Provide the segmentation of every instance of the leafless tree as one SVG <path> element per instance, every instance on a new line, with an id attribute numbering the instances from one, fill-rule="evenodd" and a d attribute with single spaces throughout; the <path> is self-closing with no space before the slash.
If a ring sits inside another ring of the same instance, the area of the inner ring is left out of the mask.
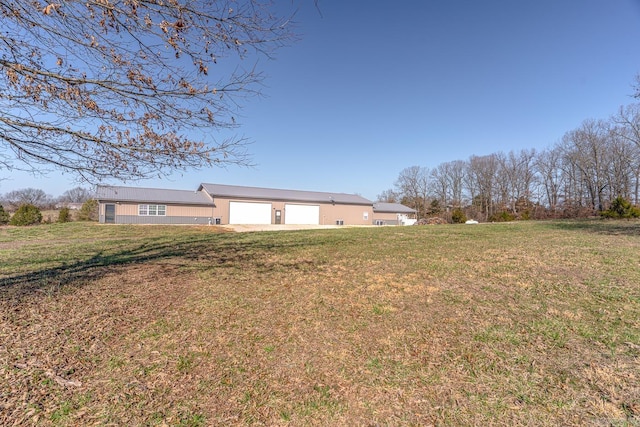
<path id="1" fill-rule="evenodd" d="M 604 204 L 604 193 L 609 181 L 607 177 L 607 125 L 604 121 L 585 120 L 579 128 L 566 133 L 563 139 L 563 146 L 565 159 L 579 174 L 576 178 L 584 184 L 587 194 L 589 207 L 595 211 L 602 211 Z"/>
<path id="2" fill-rule="evenodd" d="M 66 191 L 61 195 L 59 199 L 61 202 L 74 203 L 83 203 L 90 199 L 92 199 L 95 195 L 93 191 L 89 189 L 82 187 L 76 187 Z"/>
<path id="3" fill-rule="evenodd" d="M 535 169 L 538 176 L 544 197 L 544 201 L 539 201 L 549 209 L 554 216 L 557 214 L 561 201 L 561 189 L 563 188 L 564 178 L 561 154 L 560 150 L 556 147 L 550 148 L 538 153 L 534 161 Z"/>
<path id="4" fill-rule="evenodd" d="M 518 205 L 528 205 L 531 201 L 531 187 L 533 183 L 535 174 L 533 167 L 535 156 L 535 149 L 528 150 L 524 149 L 517 153 L 511 150 L 508 154 L 497 153 L 496 157 L 500 165 L 499 176 L 497 181 L 501 198 L 501 202 L 504 208 L 508 209 L 515 214 L 517 210 Z"/>
<path id="5" fill-rule="evenodd" d="M 255 94 L 262 77 L 253 67 L 255 54 L 271 55 L 275 49 L 293 39 L 287 21 L 273 16 L 267 3 L 260 0 L 229 0 L 204 2 L 200 0 L 71 0 L 56 2 L 40 0 L 0 0 L 0 169 L 21 169 L 37 171 L 53 167 L 72 172 L 90 181 L 98 181 L 104 178 L 135 179 L 218 164 L 249 164 L 245 140 L 219 132 L 237 127 L 235 116 L 242 98 Z M 239 67 L 248 60 L 249 67 Z"/>
<path id="6" fill-rule="evenodd" d="M 424 217 L 427 211 L 429 187 L 429 176 L 430 172 L 428 168 L 417 166 L 414 166 L 403 169 L 400 173 L 395 183 L 395 186 L 403 201 L 417 211 L 418 218 Z"/>
<path id="7" fill-rule="evenodd" d="M 431 175 L 431 183 L 433 190 L 435 196 L 439 199 L 443 206 L 461 207 L 463 200 L 463 186 L 465 170 L 466 166 L 464 161 L 460 160 L 450 162 L 442 163 L 432 170 Z"/>
<path id="8" fill-rule="evenodd" d="M 613 133 L 619 138 L 635 146 L 635 150 L 628 155 L 629 165 L 629 169 L 633 175 L 633 197 L 637 205 L 640 201 L 640 104 L 637 103 L 626 106 L 620 108 L 617 114 L 612 117 L 611 121 L 613 122 L 612 129 Z M 640 76 L 639 74 L 638 96 L 640 99 Z"/>
<path id="9" fill-rule="evenodd" d="M 612 117 L 612 122 L 618 125 L 614 130 L 620 137 L 636 145 L 640 150 L 640 104 L 632 104 L 627 106 L 621 107 L 616 115 Z"/>
<path id="10" fill-rule="evenodd" d="M 30 188 L 23 188 L 25 189 L 13 190 L 3 195 L 3 199 L 12 209 L 16 209 L 20 206 L 26 204 L 30 204 L 42 209 L 49 207 L 52 203 L 53 198 L 40 189 Z"/>
<path id="11" fill-rule="evenodd" d="M 400 202 L 400 198 L 398 194 L 392 189 L 389 189 L 385 190 L 377 196 L 377 202 L 394 203 L 398 203 Z"/>
<path id="12" fill-rule="evenodd" d="M 497 173 L 499 169 L 499 162 L 496 154 L 481 156 L 471 156 L 468 163 L 467 178 L 468 189 L 472 195 L 472 202 L 483 214 L 486 221 L 494 212 L 494 198 L 496 195 L 496 187 Z"/>

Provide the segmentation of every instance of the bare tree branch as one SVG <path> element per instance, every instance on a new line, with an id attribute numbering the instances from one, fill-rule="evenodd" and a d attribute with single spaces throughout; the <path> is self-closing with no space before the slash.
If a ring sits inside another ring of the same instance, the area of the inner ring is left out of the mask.
<path id="1" fill-rule="evenodd" d="M 200 0 L 72 0 L 57 3 L 40 0 L 0 0 L 0 156 L 0 167 L 38 170 L 48 165 L 68 171 L 90 180 L 109 178 L 134 179 L 175 171 L 214 165 L 249 164 L 245 138 L 219 136 L 220 131 L 237 129 L 236 115 L 243 99 L 256 95 L 263 76 L 251 66 L 244 69 L 236 66 L 256 54 L 270 57 L 276 49 L 293 40 L 289 21 L 272 16 L 269 4 L 256 0 L 204 2 Z"/>

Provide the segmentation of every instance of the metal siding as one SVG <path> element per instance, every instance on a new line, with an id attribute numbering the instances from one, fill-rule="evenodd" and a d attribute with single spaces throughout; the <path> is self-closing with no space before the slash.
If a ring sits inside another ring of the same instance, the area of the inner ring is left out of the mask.
<path id="1" fill-rule="evenodd" d="M 337 220 L 341 220 L 344 221 L 344 225 L 372 225 L 372 206 L 337 204 L 320 204 L 320 225 L 335 225 Z M 364 220 L 363 216 L 364 211 L 368 213 L 368 219 Z"/>
<path id="2" fill-rule="evenodd" d="M 116 215 L 116 224 L 148 224 L 183 225 L 187 224 L 202 225 L 208 225 L 209 223 L 210 217 L 169 216 L 149 216 L 127 215 Z"/>
<path id="3" fill-rule="evenodd" d="M 373 217 L 374 220 L 397 221 L 397 213 L 386 213 L 374 212 Z"/>

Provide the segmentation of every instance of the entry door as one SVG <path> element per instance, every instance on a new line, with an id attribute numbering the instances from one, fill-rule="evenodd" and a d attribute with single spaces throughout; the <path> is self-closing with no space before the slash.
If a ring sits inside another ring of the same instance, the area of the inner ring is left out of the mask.
<path id="1" fill-rule="evenodd" d="M 281 214 L 281 210 L 276 210 L 275 213 L 275 224 L 281 224 L 281 220 L 282 216 Z"/>
<path id="2" fill-rule="evenodd" d="M 115 204 L 106 204 L 105 207 L 105 223 L 115 223 Z"/>

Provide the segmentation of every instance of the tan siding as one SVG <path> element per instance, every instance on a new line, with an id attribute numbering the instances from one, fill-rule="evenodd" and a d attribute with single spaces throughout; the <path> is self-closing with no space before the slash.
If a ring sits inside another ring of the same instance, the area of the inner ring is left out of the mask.
<path id="1" fill-rule="evenodd" d="M 393 220 L 393 221 L 397 220 L 397 214 L 395 213 L 384 213 L 376 212 L 378 213 L 374 213 L 374 220 Z"/>
<path id="2" fill-rule="evenodd" d="M 225 199 L 215 198 L 214 202 L 215 206 L 213 210 L 213 216 L 216 218 L 220 218 L 222 224 L 229 224 L 229 200 Z"/>
<path id="3" fill-rule="evenodd" d="M 256 200 L 252 199 L 230 198 L 220 198 L 216 197 L 214 201 L 216 205 L 213 216 L 221 219 L 221 224 L 229 224 L 229 201 L 250 202 L 263 202 L 272 204 L 272 215 L 271 224 L 275 223 L 275 210 L 282 210 L 282 218 L 284 224 L 286 221 L 284 207 L 286 203 L 308 205 L 313 205 L 320 206 L 320 216 L 319 220 L 321 225 L 335 225 L 337 220 L 343 220 L 345 225 L 371 225 L 373 222 L 373 211 L 371 206 L 363 205 L 348 205 L 324 203 L 303 203 L 297 202 L 275 201 L 264 199 Z M 364 219 L 362 213 L 367 212 L 368 218 Z"/>
<path id="4" fill-rule="evenodd" d="M 165 204 L 166 208 L 166 216 L 185 217 L 211 217 L 213 212 L 212 207 L 202 206 L 193 206 L 171 205 Z M 116 216 L 120 216 L 125 215 L 134 216 L 138 215 L 139 204 L 159 204 L 157 203 L 115 203 L 115 210 Z M 104 204 L 101 204 L 100 211 L 104 216 Z"/>
<path id="5" fill-rule="evenodd" d="M 272 218 L 271 223 L 275 225 L 275 211 L 280 209 L 281 213 L 281 222 L 282 224 L 286 223 L 284 205 L 285 207 L 285 202 L 279 201 L 276 201 L 272 202 Z"/>
<path id="6" fill-rule="evenodd" d="M 123 215 L 138 215 L 138 204 L 122 203 L 118 203 L 115 208 L 115 212 L 116 216 Z"/>
<path id="7" fill-rule="evenodd" d="M 337 220 L 343 220 L 345 225 L 368 225 L 372 224 L 372 207 L 370 206 L 360 205 L 320 204 L 320 223 L 323 225 L 335 225 Z M 367 218 L 365 219 L 363 214 L 367 212 Z"/>
<path id="8" fill-rule="evenodd" d="M 189 217 L 212 217 L 213 213 L 212 207 L 200 206 L 187 206 L 171 205 L 167 205 L 166 212 L 166 216 Z"/>

